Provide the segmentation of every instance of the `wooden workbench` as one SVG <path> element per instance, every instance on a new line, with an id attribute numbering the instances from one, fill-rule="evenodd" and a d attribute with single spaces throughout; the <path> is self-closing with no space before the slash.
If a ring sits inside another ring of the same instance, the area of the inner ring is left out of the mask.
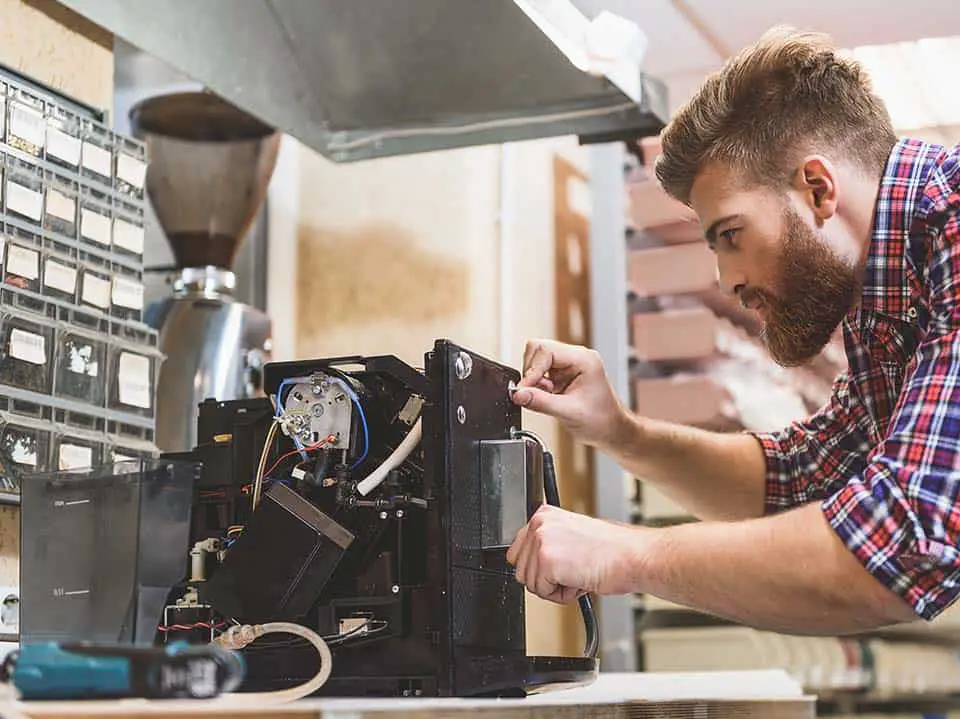
<path id="1" fill-rule="evenodd" d="M 770 719 L 812 719 L 815 715 L 814 698 L 804 695 L 799 686 L 784 673 L 776 671 L 686 674 L 628 674 L 602 673 L 596 683 L 589 687 L 561 690 L 515 700 L 424 699 L 380 700 L 331 699 L 327 700 L 308 700 L 280 705 L 265 701 L 251 702 L 240 694 L 204 702 L 148 702 L 144 701 L 0 703 L 0 716 L 4 719 L 77 719 L 147 717 L 154 719 L 224 719 L 228 717 L 302 719 L 383 719 L 406 718 L 444 719 L 472 715 L 521 719 L 583 717 L 619 717 L 686 719 L 719 719 L 723 717 Z"/>

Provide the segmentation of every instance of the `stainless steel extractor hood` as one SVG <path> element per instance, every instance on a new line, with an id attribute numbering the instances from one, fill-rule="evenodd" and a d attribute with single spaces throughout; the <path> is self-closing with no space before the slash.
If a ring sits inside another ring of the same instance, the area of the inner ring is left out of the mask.
<path id="1" fill-rule="evenodd" d="M 64 5 L 165 62 L 217 94 L 337 162 L 465 146 L 561 135 L 578 135 L 586 142 L 631 138 L 658 132 L 666 120 L 667 104 L 663 84 L 642 75 L 636 53 L 623 52 L 624 25 L 614 22 L 599 28 L 565 0 L 161 0 L 59 0 Z"/>

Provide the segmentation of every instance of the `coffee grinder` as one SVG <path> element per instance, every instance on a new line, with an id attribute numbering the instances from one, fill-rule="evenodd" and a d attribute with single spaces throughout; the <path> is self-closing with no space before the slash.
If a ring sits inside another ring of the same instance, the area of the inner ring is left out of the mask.
<path id="1" fill-rule="evenodd" d="M 247 398 L 261 394 L 261 366 L 269 359 L 271 323 L 265 312 L 240 302 L 233 295 L 237 280 L 232 268 L 241 243 L 262 205 L 275 167 L 281 136 L 277 131 L 211 93 L 196 90 L 146 98 L 130 110 L 132 132 L 148 145 L 147 193 L 176 261 L 170 276 L 171 295 L 150 306 L 147 319 L 160 333 L 160 348 L 164 355 L 157 386 L 156 444 L 162 452 L 190 451 L 195 445 L 198 404 L 211 397 L 221 401 Z"/>

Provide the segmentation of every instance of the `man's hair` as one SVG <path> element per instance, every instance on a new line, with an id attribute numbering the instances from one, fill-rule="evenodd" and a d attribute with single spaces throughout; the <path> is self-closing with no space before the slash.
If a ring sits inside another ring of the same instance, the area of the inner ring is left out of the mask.
<path id="1" fill-rule="evenodd" d="M 859 63 L 838 54 L 827 36 L 777 26 L 724 64 L 724 68 L 709 76 L 693 97 L 678 112 L 662 133 L 662 153 L 656 164 L 656 176 L 668 194 L 689 205 L 691 188 L 699 171 L 712 162 L 721 163 L 738 173 L 740 181 L 778 189 L 789 184 L 803 153 L 813 151 L 844 158 L 871 174 L 881 174 L 897 139 L 885 105 L 873 92 L 868 76 Z"/>

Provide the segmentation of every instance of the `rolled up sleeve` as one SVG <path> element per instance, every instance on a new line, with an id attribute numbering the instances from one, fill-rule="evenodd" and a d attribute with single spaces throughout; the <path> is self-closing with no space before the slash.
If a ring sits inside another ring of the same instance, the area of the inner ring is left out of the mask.
<path id="1" fill-rule="evenodd" d="M 760 443 L 766 459 L 765 513 L 772 514 L 824 498 L 841 481 L 864 468 L 870 447 L 866 427 L 869 420 L 863 407 L 851 396 L 848 377 L 845 372 L 836 379 L 830 399 L 816 414 L 802 421 L 794 422 L 784 430 L 766 433 L 755 432 L 751 433 Z"/>

